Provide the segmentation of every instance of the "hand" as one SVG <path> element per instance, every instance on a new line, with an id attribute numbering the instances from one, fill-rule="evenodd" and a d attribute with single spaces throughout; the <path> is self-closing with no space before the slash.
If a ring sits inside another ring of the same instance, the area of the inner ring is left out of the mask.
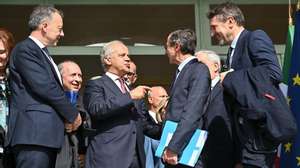
<path id="1" fill-rule="evenodd" d="M 238 164 L 235 164 L 234 168 L 243 168 L 243 165 L 240 163 L 236 163 Z"/>
<path id="2" fill-rule="evenodd" d="M 166 148 L 164 151 L 163 156 L 163 160 L 164 162 L 169 164 L 172 165 L 177 165 L 178 163 L 178 158 L 177 154 Z"/>
<path id="3" fill-rule="evenodd" d="M 139 86 L 130 91 L 130 93 L 129 93 L 132 99 L 135 100 L 144 98 L 148 90 L 150 90 L 150 87 L 146 86 Z"/>
<path id="4" fill-rule="evenodd" d="M 72 123 L 65 122 L 65 129 L 67 133 L 69 133 L 77 130 L 79 126 L 80 126 L 82 122 L 80 114 L 78 114 L 74 122 Z"/>
<path id="5" fill-rule="evenodd" d="M 78 114 L 75 120 L 72 124 L 72 131 L 76 131 L 81 124 L 82 122 L 81 116 L 82 115 Z"/>
<path id="6" fill-rule="evenodd" d="M 221 83 L 222 83 L 227 74 L 234 71 L 235 70 L 231 69 L 230 70 L 220 73 L 220 77 Z"/>

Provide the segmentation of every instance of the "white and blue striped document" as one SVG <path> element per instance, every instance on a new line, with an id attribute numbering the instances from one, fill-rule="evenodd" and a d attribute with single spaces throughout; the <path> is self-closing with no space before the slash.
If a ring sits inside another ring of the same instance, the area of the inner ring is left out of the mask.
<path id="1" fill-rule="evenodd" d="M 193 135 L 187 146 L 185 148 L 179 160 L 179 163 L 189 166 L 194 167 L 200 156 L 202 150 L 206 141 L 208 134 L 208 132 L 204 130 L 197 129 Z M 160 157 L 162 157 L 164 149 L 169 143 L 177 127 L 177 123 L 169 120 L 165 123 L 159 145 L 155 153 L 155 156 Z"/>

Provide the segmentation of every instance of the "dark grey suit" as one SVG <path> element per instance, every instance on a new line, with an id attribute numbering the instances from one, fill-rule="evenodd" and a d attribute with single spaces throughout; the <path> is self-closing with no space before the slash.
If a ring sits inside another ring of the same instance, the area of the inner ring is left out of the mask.
<path id="1" fill-rule="evenodd" d="M 176 80 L 171 89 L 170 98 L 169 103 L 167 107 L 166 120 L 174 121 L 178 123 L 178 126 L 167 148 L 176 153 L 180 155 L 187 144 L 191 138 L 194 132 L 198 128 L 202 128 L 203 124 L 202 119 L 203 119 L 204 107 L 206 103 L 208 96 L 210 92 L 210 76 L 208 68 L 203 64 L 199 63 L 197 59 L 193 59 L 185 65 L 179 74 Z M 173 166 L 167 165 L 168 168 Z M 177 167 L 181 167 L 181 165 L 177 165 Z"/>
<path id="2" fill-rule="evenodd" d="M 92 138 L 87 150 L 86 163 L 86 168 L 128 168 L 131 164 L 134 158 L 135 152 L 139 160 L 140 167 L 145 167 L 144 136 L 143 131 L 147 134 L 155 138 L 159 138 L 161 129 L 158 125 L 148 124 L 150 120 L 150 117 L 147 111 L 141 112 L 143 106 L 140 101 L 133 101 L 128 93 L 123 94 L 115 83 L 107 75 L 103 75 L 101 79 L 91 80 L 87 83 L 84 96 L 84 104 L 91 117 L 92 127 L 97 130 L 97 135 Z"/>

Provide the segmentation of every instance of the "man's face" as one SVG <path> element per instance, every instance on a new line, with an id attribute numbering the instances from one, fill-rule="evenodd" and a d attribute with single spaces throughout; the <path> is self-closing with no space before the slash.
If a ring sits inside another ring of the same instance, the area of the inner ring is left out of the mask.
<path id="1" fill-rule="evenodd" d="M 1 39 L 0 42 L 0 71 L 5 69 L 8 61 L 8 51 L 5 47 L 3 42 L 2 41 Z"/>
<path id="2" fill-rule="evenodd" d="M 47 40 L 48 46 L 56 46 L 60 38 L 64 36 L 63 27 L 63 21 L 61 16 L 57 13 L 53 13 L 52 15 L 52 19 L 43 23 L 43 29 L 45 33 L 45 37 Z"/>
<path id="3" fill-rule="evenodd" d="M 65 90 L 72 91 L 79 91 L 81 87 L 82 81 L 82 73 L 80 67 L 78 65 L 71 62 L 65 62 L 63 65 L 62 73 L 62 77 L 63 83 Z"/>
<path id="4" fill-rule="evenodd" d="M 219 45 L 227 45 L 231 43 L 233 39 L 231 29 L 230 30 L 231 23 L 229 22 L 229 18 L 227 21 L 223 22 L 216 17 L 218 16 L 214 16 L 210 21 L 211 36 L 218 41 Z"/>
<path id="5" fill-rule="evenodd" d="M 157 108 L 163 105 L 161 104 L 166 101 L 168 99 L 168 95 L 166 91 L 164 91 L 166 90 L 160 87 L 154 87 L 152 88 L 151 89 L 150 97 L 148 98 L 149 104 L 155 108 Z"/>
<path id="6" fill-rule="evenodd" d="M 167 55 L 169 59 L 169 63 L 171 64 L 175 64 L 176 62 L 176 51 L 175 46 L 171 46 L 170 43 L 169 38 L 168 36 L 167 41 L 165 45 L 165 49 L 166 55 Z"/>
<path id="7" fill-rule="evenodd" d="M 109 56 L 105 58 L 106 63 L 108 66 L 108 71 L 112 73 L 116 74 L 119 76 L 123 76 L 129 72 L 130 70 L 130 59 L 128 55 L 128 48 L 124 45 L 120 43 L 115 43 L 117 44 L 113 44 L 113 51 Z"/>

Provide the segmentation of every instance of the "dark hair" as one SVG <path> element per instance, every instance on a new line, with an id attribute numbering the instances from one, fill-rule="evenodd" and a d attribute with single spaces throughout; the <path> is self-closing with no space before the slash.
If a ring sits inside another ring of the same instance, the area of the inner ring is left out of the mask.
<path id="1" fill-rule="evenodd" d="M 221 22 L 226 22 L 226 21 L 229 17 L 233 17 L 237 24 L 237 25 L 242 26 L 246 25 L 245 24 L 245 19 L 243 14 L 239 7 L 235 4 L 230 2 L 225 2 L 227 3 L 223 3 L 210 10 L 207 14 L 207 18 L 210 19 L 211 19 L 216 16 L 218 20 L 223 21 Z"/>
<path id="2" fill-rule="evenodd" d="M 52 14 L 54 13 L 58 13 L 62 18 L 63 16 L 63 12 L 57 9 L 52 5 L 47 5 L 43 6 L 39 6 L 35 7 L 30 16 L 30 18 L 28 24 L 30 31 L 36 30 L 40 24 L 46 20 L 51 20 L 52 18 Z"/>
<path id="3" fill-rule="evenodd" d="M 13 50 L 14 44 L 14 39 L 12 33 L 8 31 L 8 30 L 4 28 L 0 28 L 0 39 L 3 43 L 4 46 L 8 53 L 8 57 L 10 55 L 12 48 Z"/>
<path id="4" fill-rule="evenodd" d="M 170 33 L 169 36 L 169 42 L 170 46 L 174 46 L 176 43 L 180 45 L 180 51 L 184 54 L 189 54 L 194 55 L 196 47 L 197 42 L 196 35 L 194 31 L 190 29 L 181 29 Z"/>

